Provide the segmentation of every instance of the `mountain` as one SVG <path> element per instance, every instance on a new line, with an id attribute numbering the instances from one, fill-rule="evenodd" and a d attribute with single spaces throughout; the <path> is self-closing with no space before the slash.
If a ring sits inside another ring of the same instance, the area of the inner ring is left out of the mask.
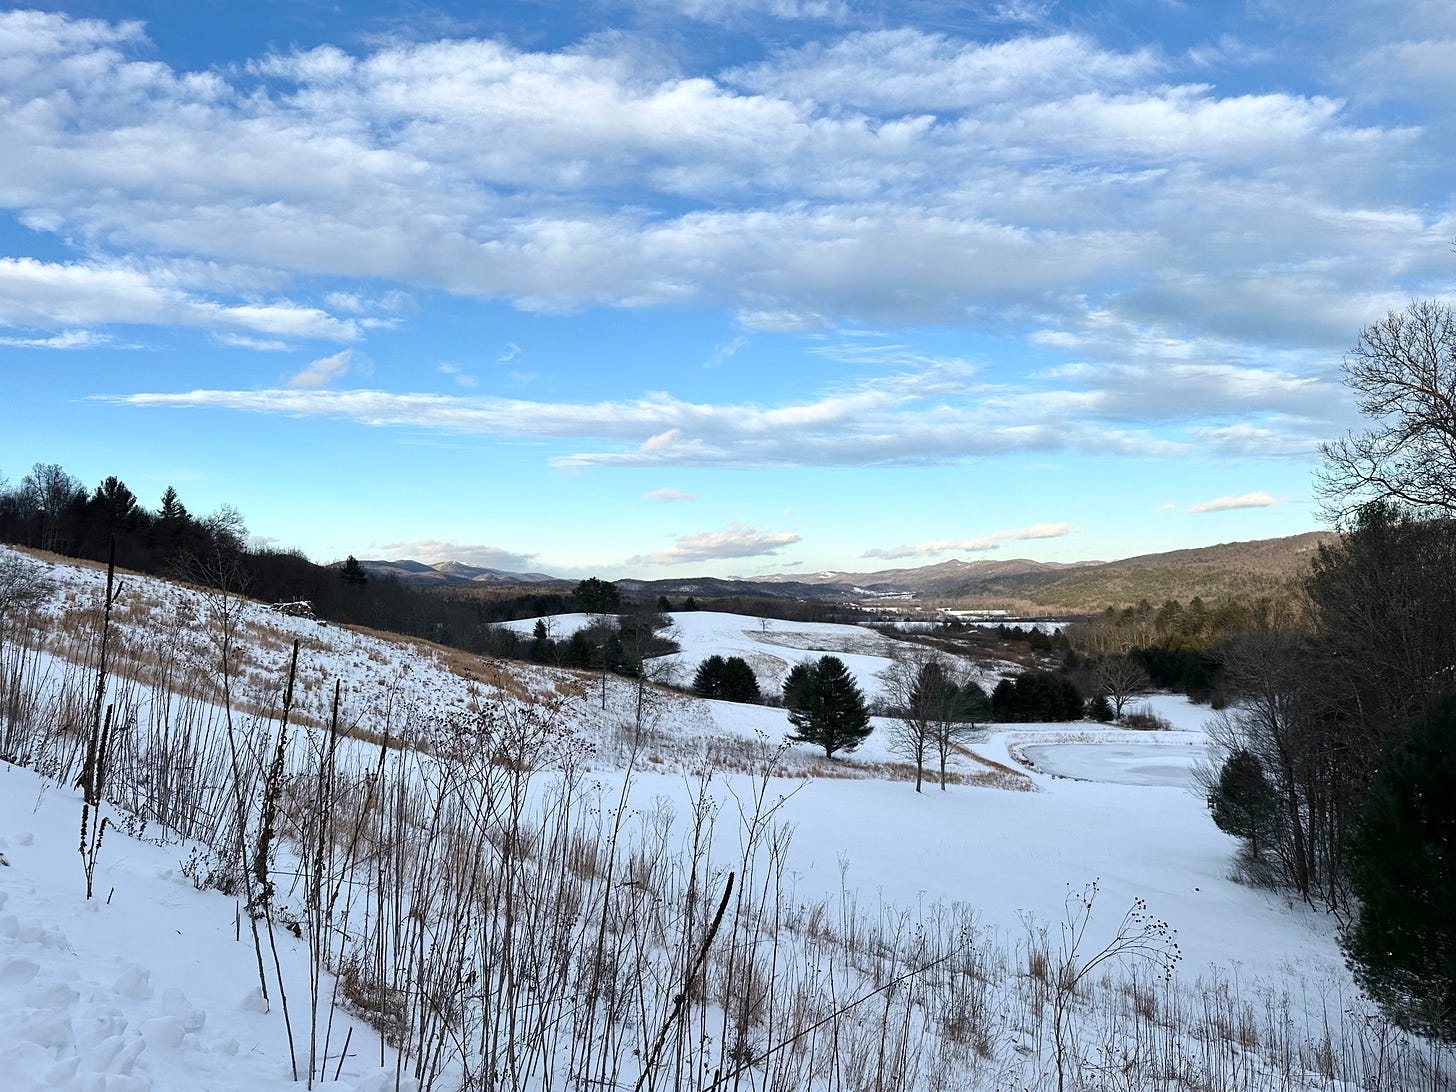
<path id="1" fill-rule="evenodd" d="M 456 561 L 447 561 L 432 565 L 410 560 L 364 560 L 359 563 L 371 574 L 386 577 L 393 577 L 405 584 L 421 586 L 439 586 L 459 584 L 484 584 L 507 585 L 530 584 L 562 584 L 568 581 L 542 573 L 519 573 L 469 565 Z"/>
<path id="2" fill-rule="evenodd" d="M 1238 542 L 1129 557 L 1113 561 L 1041 562 L 1023 558 L 967 561 L 956 559 L 923 566 L 861 571 L 829 571 L 811 574 L 778 574 L 749 578 L 681 577 L 653 580 L 626 578 L 615 581 L 622 592 L 637 598 L 692 596 L 707 600 L 734 597 L 768 597 L 831 603 L 853 603 L 876 599 L 907 599 L 944 606 L 992 607 L 1022 611 L 1082 612 L 1170 598 L 1279 597 L 1290 594 L 1320 543 L 1335 541 L 1334 533 L 1317 531 L 1281 538 Z M 450 562 L 431 565 L 403 560 L 360 562 L 369 572 L 396 577 L 406 584 L 428 586 L 573 584 L 540 573 L 514 573 Z"/>

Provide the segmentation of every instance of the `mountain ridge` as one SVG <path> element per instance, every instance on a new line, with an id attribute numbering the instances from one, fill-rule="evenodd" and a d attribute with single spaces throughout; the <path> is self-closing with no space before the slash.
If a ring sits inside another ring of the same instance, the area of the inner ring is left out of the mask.
<path id="1" fill-rule="evenodd" d="M 898 598 L 929 602 L 1084 610 L 1166 598 L 1281 595 L 1289 593 L 1307 559 L 1319 545 L 1337 540 L 1334 532 L 1312 531 L 1291 536 L 1239 541 L 1135 555 L 1110 561 L 1044 562 L 1023 558 L 961 560 L 957 558 L 920 566 L 861 571 L 831 570 L 810 574 L 777 573 L 756 577 L 674 577 L 651 580 L 625 577 L 615 582 L 625 592 L 646 596 L 757 596 L 845 602 Z M 429 564 L 409 560 L 360 562 L 372 574 L 395 577 L 408 584 L 445 588 L 550 585 L 569 587 L 576 581 L 541 573 L 517 573 L 451 561 Z"/>

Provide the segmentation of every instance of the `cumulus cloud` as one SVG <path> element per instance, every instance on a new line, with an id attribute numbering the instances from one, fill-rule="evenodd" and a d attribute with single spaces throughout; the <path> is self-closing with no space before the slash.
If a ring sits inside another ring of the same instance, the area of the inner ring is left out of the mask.
<path id="1" fill-rule="evenodd" d="M 454 561 L 477 567 L 516 571 L 526 571 L 538 555 L 534 553 L 524 553 L 490 545 L 465 543 L 450 539 L 397 540 L 376 545 L 377 549 L 388 560 L 413 560 L 431 564 Z"/>
<path id="2" fill-rule="evenodd" d="M 801 541 L 801 536 L 793 532 L 774 533 L 761 531 L 754 527 L 734 523 L 718 530 L 701 532 L 677 537 L 671 547 L 628 558 L 626 564 L 633 566 L 665 566 L 704 562 L 723 559 L 776 555 L 784 548 Z"/>
<path id="3" fill-rule="evenodd" d="M 51 328 L 121 322 L 197 325 L 264 335 L 352 341 L 379 322 L 387 301 L 352 290 L 331 294 L 322 308 L 287 296 L 287 285 L 333 275 L 511 302 L 530 311 L 687 304 L 727 307 L 752 329 L 824 329 L 843 319 L 913 325 L 1043 307 L 1063 318 L 1100 308 L 1193 331 L 1258 333 L 1248 314 L 1281 324 L 1281 338 L 1338 349 L 1384 289 L 1436 271 L 1433 214 L 1400 190 L 1401 167 L 1423 148 L 1418 128 L 1357 124 L 1341 100 L 1286 92 L 1242 95 L 1179 80 L 1167 57 L 1105 47 L 1083 35 L 1028 30 L 993 44 L 911 29 L 841 33 L 730 72 L 681 72 L 657 51 L 607 41 L 549 52 L 469 38 L 271 53 L 230 69 L 191 73 L 156 60 L 139 26 L 14 11 L 0 16 L 0 93 L 11 106 L 0 122 L 6 146 L 26 149 L 0 170 L 4 204 L 34 229 L 127 251 L 272 272 L 279 289 L 261 302 L 174 284 L 111 263 L 0 268 L 0 321 Z M 829 15 L 819 0 L 703 0 L 702 9 Z M 1259 301 L 1265 287 L 1291 300 L 1324 300 L 1316 310 Z"/>
<path id="4" fill-rule="evenodd" d="M 698 495 L 671 488 L 661 488 L 643 493 L 641 499 L 664 502 L 679 502 L 696 500 Z"/>
<path id="5" fill-rule="evenodd" d="M 1191 505 L 1186 509 L 1190 513 L 1207 513 L 1249 508 L 1258 508 L 1272 506 L 1283 502 L 1277 499 L 1264 490 L 1245 494 L 1227 496 Z"/>
<path id="6" fill-rule="evenodd" d="M 294 389 L 311 390 L 321 389 L 347 374 L 350 369 L 353 351 L 346 349 L 336 354 L 314 360 L 290 379 L 289 386 Z"/>
<path id="7" fill-rule="evenodd" d="M 956 553 L 969 553 L 990 552 L 1000 549 L 1009 542 L 1046 539 L 1064 537 L 1072 532 L 1071 524 L 1063 522 L 1040 524 L 1020 529 L 999 531 L 973 538 L 932 540 L 918 544 L 868 550 L 861 556 L 888 560 Z"/>

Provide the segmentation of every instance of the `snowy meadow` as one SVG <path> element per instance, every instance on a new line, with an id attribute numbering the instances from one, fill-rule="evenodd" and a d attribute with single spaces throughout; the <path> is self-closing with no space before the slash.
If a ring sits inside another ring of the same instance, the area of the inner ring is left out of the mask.
<path id="1" fill-rule="evenodd" d="M 704 700 L 659 684 L 473 658 L 446 648 L 285 616 L 232 590 L 204 589 L 126 574 L 108 592 L 102 569 L 39 559 L 47 594 L 0 628 L 0 1014 L 14 1031 L 0 1057 L 19 1088 L 135 1090 L 181 1088 L 457 1089 L 1446 1089 L 1454 1086 L 1450 1055 L 1389 1027 L 1351 984 L 1328 917 L 1232 879 L 1233 841 L 1213 827 L 1190 770 L 1205 757 L 1204 710 L 1168 694 L 1150 700 L 1172 728 L 1151 734 L 1089 724 L 987 725 L 958 752 L 949 784 L 915 792 L 882 718 L 862 748 L 831 760 L 785 744 L 784 709 Z M 828 650 L 842 657 L 870 695 L 904 648 L 884 633 L 705 613 L 674 615 L 679 677 L 707 654 L 743 655 L 769 693 L 793 664 Z M 962 665 L 990 683 L 1008 666 L 988 660 Z M 553 618 L 556 637 L 579 622 Z"/>

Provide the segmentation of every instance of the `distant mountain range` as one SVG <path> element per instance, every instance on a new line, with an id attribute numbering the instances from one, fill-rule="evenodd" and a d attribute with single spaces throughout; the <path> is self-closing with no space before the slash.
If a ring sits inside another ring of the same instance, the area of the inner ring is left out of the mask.
<path id="1" fill-rule="evenodd" d="M 1337 538 L 1330 532 L 1310 532 L 1300 535 L 1135 556 L 1119 560 L 1058 563 L 1025 559 L 953 560 L 922 566 L 861 572 L 838 571 L 743 578 L 690 577 L 655 580 L 621 579 L 615 582 L 622 591 L 639 597 L 660 596 L 711 599 L 735 596 L 763 596 L 832 602 L 904 599 L 927 604 L 1079 611 L 1132 604 L 1140 600 L 1273 596 L 1285 594 L 1297 583 L 1318 545 Z M 576 582 L 539 573 L 514 573 L 451 562 L 429 565 L 412 561 L 363 561 L 366 570 L 411 584 L 433 586 L 572 585 Z"/>
<path id="2" fill-rule="evenodd" d="M 441 586 L 463 584 L 513 585 L 518 584 L 558 584 L 569 583 L 563 579 L 540 573 L 519 573 L 468 565 L 457 561 L 447 561 L 432 565 L 410 560 L 364 560 L 359 563 L 371 574 L 394 577 L 406 584 L 421 586 Z"/>

